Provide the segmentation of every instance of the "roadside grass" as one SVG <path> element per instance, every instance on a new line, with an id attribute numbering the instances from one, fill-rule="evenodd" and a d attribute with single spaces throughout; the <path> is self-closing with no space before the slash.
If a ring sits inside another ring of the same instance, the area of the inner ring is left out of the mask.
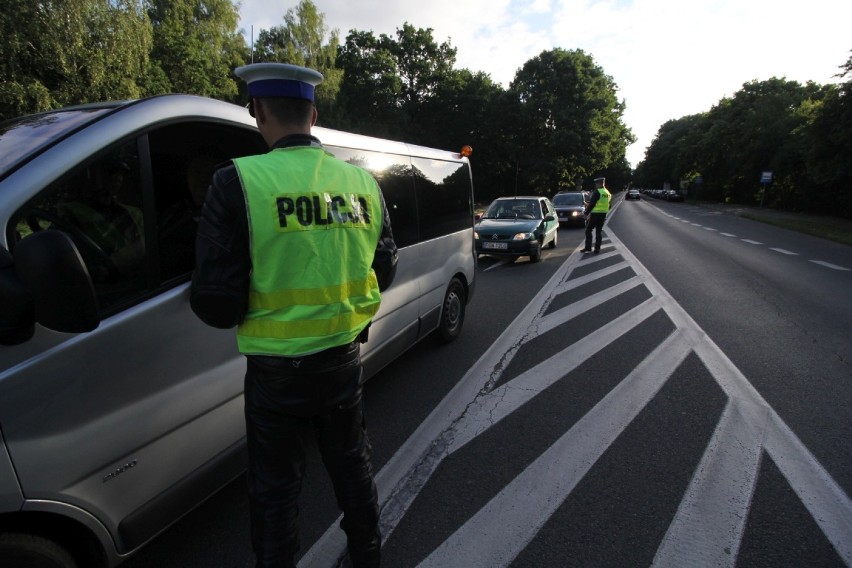
<path id="1" fill-rule="evenodd" d="M 740 213 L 740 216 L 773 225 L 852 246 L 852 220 L 829 217 L 825 217 L 809 215 L 767 215 L 752 210 Z"/>

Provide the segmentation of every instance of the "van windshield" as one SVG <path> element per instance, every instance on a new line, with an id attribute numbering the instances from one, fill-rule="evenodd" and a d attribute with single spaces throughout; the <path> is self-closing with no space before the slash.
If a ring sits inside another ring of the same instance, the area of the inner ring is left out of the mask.
<path id="1" fill-rule="evenodd" d="M 0 180 L 21 163 L 58 141 L 70 132 L 96 119 L 111 109 L 104 108 L 88 108 L 51 112 L 20 117 L 0 123 Z"/>

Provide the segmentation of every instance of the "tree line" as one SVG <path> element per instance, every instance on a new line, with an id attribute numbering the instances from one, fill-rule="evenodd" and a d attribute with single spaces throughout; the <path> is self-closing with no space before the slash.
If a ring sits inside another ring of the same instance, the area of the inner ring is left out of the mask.
<path id="1" fill-rule="evenodd" d="M 660 187 L 666 182 L 686 190 L 693 199 L 760 206 L 852 218 L 852 68 L 852 56 L 839 69 L 840 84 L 819 85 L 812 82 L 802 83 L 776 78 L 746 83 L 733 96 L 724 98 L 706 112 L 669 121 L 662 125 L 634 174 L 633 183 L 638 187 Z"/>
<path id="2" fill-rule="evenodd" d="M 284 14 L 280 25 L 260 30 L 252 45 L 247 45 L 239 24 L 239 4 L 232 0 L 5 0 L 0 22 L 0 119 L 86 102 L 130 99 L 178 91 L 246 104 L 245 86 L 232 74 L 235 67 L 251 62 L 272 61 L 311 66 L 326 77 L 316 94 L 321 126 L 451 150 L 472 145 L 475 192 L 478 202 L 513 194 L 553 195 L 556 191 L 592 187 L 591 178 L 604 174 L 611 188 L 683 183 L 698 198 L 748 203 L 763 200 L 767 206 L 850 213 L 850 134 L 849 85 L 803 85 L 781 79 L 750 84 L 706 113 L 670 121 L 662 126 L 641 164 L 632 172 L 624 153 L 635 137 L 623 120 L 625 103 L 617 97 L 617 83 L 584 50 L 549 49 L 525 62 L 505 89 L 484 72 L 455 68 L 457 52 L 449 40 L 438 42 L 431 31 L 406 22 L 391 35 L 353 29 L 342 40 L 339 30 L 329 30 L 312 0 L 302 0 Z M 755 181 L 763 170 L 773 170 L 773 184 L 764 187 Z"/>
<path id="3" fill-rule="evenodd" d="M 526 62 L 506 89 L 482 72 L 455 68 L 456 50 L 449 41 L 438 42 L 431 31 L 406 22 L 391 35 L 352 29 L 342 41 L 338 30 L 329 30 L 312 0 L 303 0 L 283 15 L 281 25 L 259 31 L 253 45 L 247 46 L 239 26 L 239 5 L 231 0 L 4 0 L 5 9 L 0 15 L 0 119 L 86 102 L 129 99 L 174 92 L 191 93 L 245 105 L 245 86 L 232 74 L 235 67 L 251 62 L 273 61 L 305 65 L 318 69 L 326 78 L 316 93 L 321 126 L 456 151 L 464 145 L 473 146 L 474 184 L 478 202 L 513 194 L 552 195 L 562 189 L 590 186 L 592 176 L 605 175 L 616 184 L 627 184 L 631 172 L 624 153 L 634 137 L 623 121 L 624 103 L 617 98 L 617 86 L 587 52 L 557 48 L 545 51 Z"/>

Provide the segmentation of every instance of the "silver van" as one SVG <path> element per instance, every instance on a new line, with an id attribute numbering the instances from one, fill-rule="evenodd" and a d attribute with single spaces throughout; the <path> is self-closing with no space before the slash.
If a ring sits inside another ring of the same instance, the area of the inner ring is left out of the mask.
<path id="1" fill-rule="evenodd" d="M 245 444 L 242 392 L 245 360 L 238 354 L 233 330 L 216 330 L 201 323 L 190 310 L 188 301 L 199 200 L 216 164 L 238 156 L 266 152 L 265 144 L 245 108 L 214 100 L 184 95 L 168 95 L 135 101 L 81 106 L 24 117 L 0 124 L 0 509 L 0 566 L 115 566 L 244 470 Z M 372 172 L 382 187 L 400 252 L 396 280 L 386 292 L 362 354 L 367 373 L 372 375 L 428 334 L 449 342 L 461 332 L 466 306 L 474 291 L 473 193 L 469 161 L 459 154 L 317 128 L 313 131 L 329 151 Z"/>

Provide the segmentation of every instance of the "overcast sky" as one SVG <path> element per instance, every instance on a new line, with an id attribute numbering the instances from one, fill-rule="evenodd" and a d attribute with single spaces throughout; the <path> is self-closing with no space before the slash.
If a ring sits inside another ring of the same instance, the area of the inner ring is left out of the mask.
<path id="1" fill-rule="evenodd" d="M 523 63 L 551 48 L 582 49 L 614 80 L 626 105 L 624 120 L 638 139 L 628 150 L 627 158 L 635 168 L 663 122 L 706 111 L 724 97 L 733 95 L 746 82 L 776 77 L 803 82 L 810 80 L 820 84 L 839 81 L 835 76 L 852 52 L 852 0 L 610 0 L 313 0 L 329 29 L 338 29 L 342 41 L 351 29 L 391 35 L 406 22 L 417 28 L 432 28 L 435 42 L 449 41 L 458 51 L 456 67 L 485 72 L 506 89 Z M 255 37 L 260 30 L 283 24 L 283 14 L 298 5 L 298 0 L 242 0 L 240 25 L 249 40 L 253 25 Z"/>

